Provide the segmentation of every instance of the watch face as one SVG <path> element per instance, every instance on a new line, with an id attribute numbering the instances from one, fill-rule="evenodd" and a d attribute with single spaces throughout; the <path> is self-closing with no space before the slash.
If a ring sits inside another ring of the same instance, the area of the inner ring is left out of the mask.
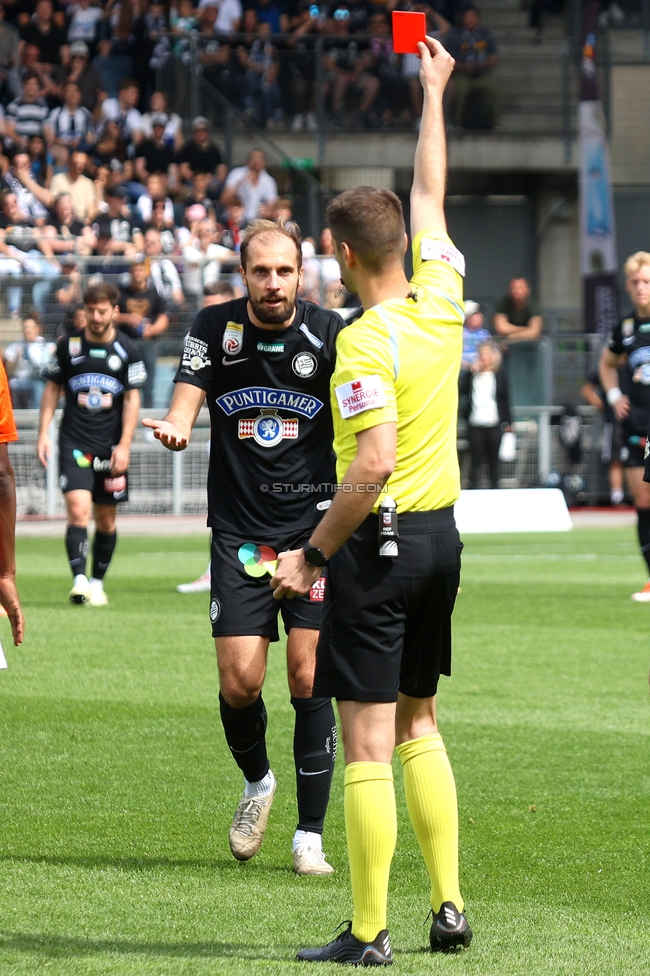
<path id="1" fill-rule="evenodd" d="M 324 554 L 318 547 L 308 546 L 304 548 L 305 559 L 309 566 L 317 567 L 325 565 L 326 561 Z"/>

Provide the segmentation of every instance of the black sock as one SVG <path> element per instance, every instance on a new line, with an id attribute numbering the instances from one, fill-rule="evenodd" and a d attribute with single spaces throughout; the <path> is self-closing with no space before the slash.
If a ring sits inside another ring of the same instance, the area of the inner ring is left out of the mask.
<path id="1" fill-rule="evenodd" d="M 68 525 L 66 532 L 65 543 L 71 570 L 73 576 L 82 575 L 86 575 L 86 564 L 88 552 L 88 541 L 86 528 Z"/>
<path id="2" fill-rule="evenodd" d="M 233 709 L 219 693 L 219 697 L 221 718 L 227 743 L 237 764 L 248 782 L 257 782 L 265 777 L 270 768 L 266 749 L 265 733 L 267 725 L 267 712 L 261 695 L 251 704 L 241 709 Z"/>
<path id="3" fill-rule="evenodd" d="M 321 834 L 328 803 L 336 753 L 337 731 L 332 703 L 330 698 L 299 699 L 291 697 L 291 703 L 295 711 L 294 754 L 296 772 L 298 815 L 298 829 Z"/>
<path id="4" fill-rule="evenodd" d="M 101 532 L 96 530 L 93 546 L 93 569 L 92 573 L 93 577 L 100 580 L 103 579 L 106 572 L 111 561 L 116 544 L 116 532 L 110 533 Z"/>
<path id="5" fill-rule="evenodd" d="M 650 508 L 637 508 L 638 525 L 637 525 L 639 541 L 642 553 L 647 563 L 649 575 L 650 575 Z"/>

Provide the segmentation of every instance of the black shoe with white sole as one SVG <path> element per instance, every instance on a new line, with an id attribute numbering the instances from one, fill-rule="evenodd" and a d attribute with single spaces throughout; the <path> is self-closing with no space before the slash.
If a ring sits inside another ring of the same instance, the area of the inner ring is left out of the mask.
<path id="1" fill-rule="evenodd" d="M 453 951 L 458 948 L 469 946 L 472 939 L 473 934 L 465 915 L 457 909 L 453 902 L 444 902 L 437 914 L 433 914 L 433 920 L 430 932 L 430 940 L 431 950 L 435 952 Z"/>
<path id="2" fill-rule="evenodd" d="M 387 929 L 381 930 L 374 940 L 369 943 L 360 941 L 351 933 L 351 922 L 346 929 L 334 940 L 321 948 L 300 950 L 296 957 L 298 961 L 319 962 L 331 962 L 356 966 L 386 966 L 394 963 Z"/>

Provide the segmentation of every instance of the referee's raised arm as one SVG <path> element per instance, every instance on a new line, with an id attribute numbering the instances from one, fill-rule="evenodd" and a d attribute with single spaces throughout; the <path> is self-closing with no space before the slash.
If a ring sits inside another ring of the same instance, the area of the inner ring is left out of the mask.
<path id="1" fill-rule="evenodd" d="M 412 239 L 423 229 L 446 233 L 446 224 L 443 206 L 446 182 L 446 143 L 443 106 L 443 95 L 454 66 L 454 59 L 437 40 L 427 37 L 425 43 L 418 43 L 421 59 L 420 76 L 424 97 L 422 118 L 414 163 L 414 178 L 411 193 L 411 216 L 410 223 Z"/>

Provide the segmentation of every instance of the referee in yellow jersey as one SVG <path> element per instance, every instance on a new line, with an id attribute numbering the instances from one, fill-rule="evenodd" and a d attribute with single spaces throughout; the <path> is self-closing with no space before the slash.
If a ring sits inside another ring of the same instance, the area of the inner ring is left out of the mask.
<path id="1" fill-rule="evenodd" d="M 338 335 L 336 368 L 331 381 L 337 475 L 341 488 L 304 549 L 281 553 L 273 585 L 276 597 L 307 592 L 329 562 L 324 618 L 318 648 L 314 695 L 337 697 L 345 752 L 345 816 L 354 909 L 351 925 L 326 947 L 299 951 L 298 960 L 385 966 L 393 961 L 387 926 L 387 889 L 397 830 L 391 761 L 395 747 L 403 764 L 407 808 L 431 881 L 431 949 L 437 951 L 468 945 L 472 937 L 458 883 L 458 818 L 454 778 L 435 719 L 435 698 L 439 675 L 451 672 L 451 617 L 459 581 L 461 547 L 452 509 L 460 491 L 456 444 L 457 384 L 462 349 L 464 260 L 448 238 L 443 207 L 446 175 L 446 154 L 442 99 L 454 62 L 437 40 L 419 44 L 424 107 L 415 158 L 410 207 L 414 275 L 409 283 L 402 267 L 407 241 L 400 200 L 390 191 L 361 186 L 343 193 L 330 204 L 327 214 L 344 285 L 361 298 L 365 314 Z"/>

